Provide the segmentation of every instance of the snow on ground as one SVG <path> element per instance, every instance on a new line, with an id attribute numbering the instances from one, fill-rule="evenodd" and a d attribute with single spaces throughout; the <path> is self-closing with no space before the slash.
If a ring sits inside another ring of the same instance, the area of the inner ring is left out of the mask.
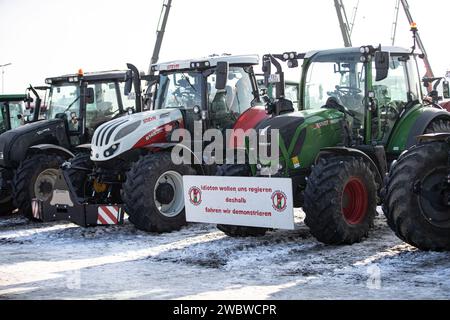
<path id="1" fill-rule="evenodd" d="M 211 225 L 191 225 L 178 232 L 163 235 L 149 234 L 136 230 L 128 221 L 123 226 L 88 228 L 82 228 L 69 223 L 31 223 L 21 217 L 13 216 L 0 218 L 0 299 L 7 299 L 450 299 L 450 253 L 430 253 L 420 252 L 397 239 L 387 226 L 382 215 L 377 218 L 376 226 L 367 241 L 352 246 L 334 247 L 322 245 L 311 236 L 307 227 L 303 223 L 303 212 L 297 211 L 297 231 L 274 231 L 261 238 L 234 239 L 228 238 Z"/>

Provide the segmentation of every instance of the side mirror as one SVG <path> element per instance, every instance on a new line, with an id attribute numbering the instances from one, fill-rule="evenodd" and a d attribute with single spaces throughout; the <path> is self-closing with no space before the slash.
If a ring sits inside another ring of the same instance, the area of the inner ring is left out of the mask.
<path id="1" fill-rule="evenodd" d="M 376 77 L 376 81 L 381 81 L 387 78 L 389 71 L 390 53 L 388 52 L 379 51 L 375 53 L 375 59 Z"/>
<path id="2" fill-rule="evenodd" d="M 130 70 L 129 70 L 126 72 L 125 81 L 124 95 L 127 96 L 131 93 L 133 82 L 133 72 Z"/>
<path id="3" fill-rule="evenodd" d="M 271 62 L 269 58 L 265 58 L 263 61 L 262 72 L 263 70 L 264 76 L 264 84 L 267 88 L 269 84 L 269 80 L 271 73 Z"/>
<path id="4" fill-rule="evenodd" d="M 228 62 L 219 62 L 217 63 L 216 74 L 217 74 L 216 79 L 216 89 L 219 90 L 224 90 L 226 87 L 228 76 L 229 67 Z"/>
<path id="5" fill-rule="evenodd" d="M 95 102 L 94 98 L 95 96 L 94 89 L 90 87 L 88 87 L 86 91 L 85 99 L 86 103 L 87 104 L 91 104 Z"/>
<path id="6" fill-rule="evenodd" d="M 449 81 L 444 81 L 443 84 L 443 95 L 444 99 L 450 99 L 450 88 Z"/>

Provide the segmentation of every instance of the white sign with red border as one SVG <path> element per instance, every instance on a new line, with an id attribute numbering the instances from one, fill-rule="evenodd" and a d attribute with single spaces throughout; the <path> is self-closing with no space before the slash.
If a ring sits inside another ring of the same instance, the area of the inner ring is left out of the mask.
<path id="1" fill-rule="evenodd" d="M 231 225 L 267 228 L 293 230 L 294 222 L 292 180 L 285 178 L 231 177 L 203 176 L 183 176 L 186 213 L 187 222 L 194 222 Z"/>

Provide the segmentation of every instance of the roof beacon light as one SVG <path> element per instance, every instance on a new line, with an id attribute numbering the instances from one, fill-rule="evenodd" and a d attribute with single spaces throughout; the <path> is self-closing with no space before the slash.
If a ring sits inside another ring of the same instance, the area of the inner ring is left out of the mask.
<path id="1" fill-rule="evenodd" d="M 83 75 L 84 77 L 84 73 L 82 69 L 80 68 L 78 71 L 78 76 L 82 77 Z"/>
<path id="2" fill-rule="evenodd" d="M 416 23 L 414 22 L 412 22 L 410 26 L 411 26 L 411 31 L 414 31 L 412 32 L 417 31 L 418 31 L 418 28 Z"/>

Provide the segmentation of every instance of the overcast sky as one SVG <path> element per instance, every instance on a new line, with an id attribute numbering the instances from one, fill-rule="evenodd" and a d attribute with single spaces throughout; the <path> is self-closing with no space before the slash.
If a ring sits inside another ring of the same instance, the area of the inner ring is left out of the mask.
<path id="1" fill-rule="evenodd" d="M 147 71 L 155 40 L 155 32 L 163 0 L 0 0 L 0 65 L 11 62 L 11 66 L 5 69 L 5 92 L 22 92 L 29 83 L 36 85 L 43 84 L 46 77 L 76 72 L 80 67 L 87 71 L 96 71 L 114 69 L 124 69 L 127 62 L 132 62 L 141 70 Z M 343 43 L 334 6 L 333 0 L 174 0 L 159 61 L 200 57 L 215 53 L 248 54 L 278 53 L 290 50 L 301 52 L 316 49 L 342 47 Z M 436 74 L 442 74 L 450 67 L 450 63 L 446 45 L 441 46 L 447 38 L 449 30 L 447 20 L 450 4 L 441 0 L 409 0 L 413 16 L 417 23 Z M 394 14 L 395 0 L 383 0 L 377 1 L 361 0 L 353 36 L 354 46 L 382 43 L 389 45 Z M 397 35 L 397 45 L 410 47 L 412 43 L 409 25 L 401 10 Z M 350 17 L 357 0 L 343 0 Z"/>

